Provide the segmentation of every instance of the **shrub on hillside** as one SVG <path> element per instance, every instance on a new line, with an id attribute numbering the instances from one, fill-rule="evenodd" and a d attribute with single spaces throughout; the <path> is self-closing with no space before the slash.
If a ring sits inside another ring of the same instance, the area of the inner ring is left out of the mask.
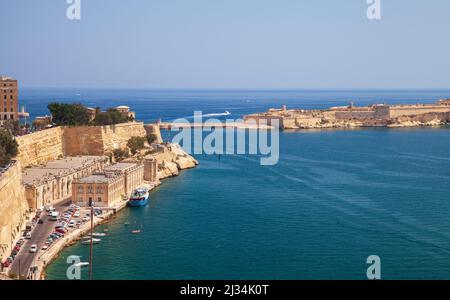
<path id="1" fill-rule="evenodd" d="M 18 146 L 17 142 L 9 131 L 4 129 L 0 129 L 0 165 L 3 166 L 7 164 L 11 161 L 11 158 L 15 157 L 18 153 Z"/>
<path id="2" fill-rule="evenodd" d="M 146 138 L 144 137 L 132 137 L 128 140 L 127 145 L 130 150 L 132 155 L 134 155 L 138 152 L 136 151 L 143 149 L 145 146 Z"/>

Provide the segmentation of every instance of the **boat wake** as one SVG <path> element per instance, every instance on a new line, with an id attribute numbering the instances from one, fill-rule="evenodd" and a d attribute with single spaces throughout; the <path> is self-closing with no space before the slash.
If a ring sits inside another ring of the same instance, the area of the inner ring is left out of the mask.
<path id="1" fill-rule="evenodd" d="M 214 117 L 227 116 L 232 114 L 228 111 L 226 111 L 222 113 L 215 113 L 205 114 L 201 114 L 194 116 L 185 117 L 185 119 L 192 119 L 197 116 L 206 117 Z"/>
<path id="2" fill-rule="evenodd" d="M 218 113 L 204 114 L 201 116 L 206 117 L 221 116 L 227 116 L 232 114 L 228 111 L 223 112 L 225 113 Z"/>

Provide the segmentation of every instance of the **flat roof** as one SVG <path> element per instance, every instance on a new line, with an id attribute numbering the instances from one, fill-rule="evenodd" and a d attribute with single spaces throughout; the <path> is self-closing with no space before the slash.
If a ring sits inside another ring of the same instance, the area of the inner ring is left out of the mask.
<path id="1" fill-rule="evenodd" d="M 105 175 L 101 174 L 97 174 L 99 175 L 91 175 L 77 180 L 75 183 L 95 184 L 96 183 L 108 183 L 118 177 L 109 177 Z"/>
<path id="2" fill-rule="evenodd" d="M 7 76 L 0 75 L 0 81 L 18 81 L 13 78 L 8 76 Z"/>
<path id="3" fill-rule="evenodd" d="M 136 163 L 127 163 L 123 162 L 121 163 L 117 163 L 113 165 L 108 166 L 105 168 L 103 169 L 106 171 L 122 171 L 127 169 L 136 165 Z"/>
<path id="4" fill-rule="evenodd" d="M 74 172 L 78 169 L 82 167 L 91 165 L 96 162 L 108 158 L 105 156 L 78 156 L 76 157 L 67 157 L 59 160 L 51 161 L 44 165 L 30 168 L 25 168 L 22 173 L 22 181 L 25 185 L 29 185 L 49 178 L 53 176 L 63 176 Z"/>

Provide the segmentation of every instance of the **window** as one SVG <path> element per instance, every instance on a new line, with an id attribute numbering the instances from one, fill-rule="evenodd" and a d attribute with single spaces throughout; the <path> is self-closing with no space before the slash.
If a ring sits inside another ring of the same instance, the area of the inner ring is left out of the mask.
<path id="1" fill-rule="evenodd" d="M 81 203 L 83 202 L 83 197 L 79 196 L 81 197 L 78 197 L 78 202 Z"/>
<path id="2" fill-rule="evenodd" d="M 93 187 L 92 186 L 88 186 L 87 188 L 87 192 L 90 194 L 93 194 Z"/>
<path id="3" fill-rule="evenodd" d="M 82 186 L 79 186 L 78 189 L 78 193 L 84 193 L 84 190 Z"/>
<path id="4" fill-rule="evenodd" d="M 103 192 L 103 188 L 99 186 L 98 188 L 97 186 L 97 194 L 102 194 Z"/>
<path id="5" fill-rule="evenodd" d="M 102 202 L 102 198 L 100 197 L 97 198 L 98 202 Z"/>

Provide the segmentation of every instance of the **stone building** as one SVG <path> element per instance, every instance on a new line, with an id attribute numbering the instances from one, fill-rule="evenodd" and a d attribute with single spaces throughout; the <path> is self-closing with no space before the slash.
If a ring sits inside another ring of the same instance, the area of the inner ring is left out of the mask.
<path id="1" fill-rule="evenodd" d="M 72 183 L 72 203 L 73 203 L 82 207 L 88 207 L 91 202 L 94 207 L 112 207 L 121 202 L 125 195 L 125 177 L 123 174 L 115 173 L 96 174 L 76 180 Z"/>
<path id="2" fill-rule="evenodd" d="M 126 194 L 130 194 L 133 190 L 142 185 L 144 178 L 144 165 L 140 163 L 127 162 L 123 162 L 108 166 L 104 169 L 104 173 L 108 175 L 111 174 L 120 174 L 124 176 L 124 182 L 125 190 L 124 188 Z"/>
<path id="3" fill-rule="evenodd" d="M 131 111 L 130 112 L 130 107 L 126 106 L 119 106 L 115 108 L 118 111 L 124 116 L 128 118 L 130 118 L 134 120 L 136 116 L 135 117 L 135 112 Z"/>
<path id="4" fill-rule="evenodd" d="M 38 167 L 26 168 L 23 170 L 22 179 L 25 186 L 25 195 L 30 209 L 35 210 L 42 207 L 70 197 L 72 196 L 72 182 L 77 179 L 102 171 L 104 167 L 109 164 L 109 158 L 106 156 L 79 156 L 75 157 L 69 157 L 49 162 L 44 165 Z"/>
<path id="5" fill-rule="evenodd" d="M 151 157 L 146 157 L 143 162 L 144 168 L 144 180 L 150 182 L 154 182 L 158 181 L 157 176 L 158 166 L 157 161 L 155 158 Z"/>
<path id="6" fill-rule="evenodd" d="M 18 120 L 18 111 L 19 113 L 18 104 L 18 81 L 12 78 L 4 76 L 0 76 L 0 120 Z"/>

